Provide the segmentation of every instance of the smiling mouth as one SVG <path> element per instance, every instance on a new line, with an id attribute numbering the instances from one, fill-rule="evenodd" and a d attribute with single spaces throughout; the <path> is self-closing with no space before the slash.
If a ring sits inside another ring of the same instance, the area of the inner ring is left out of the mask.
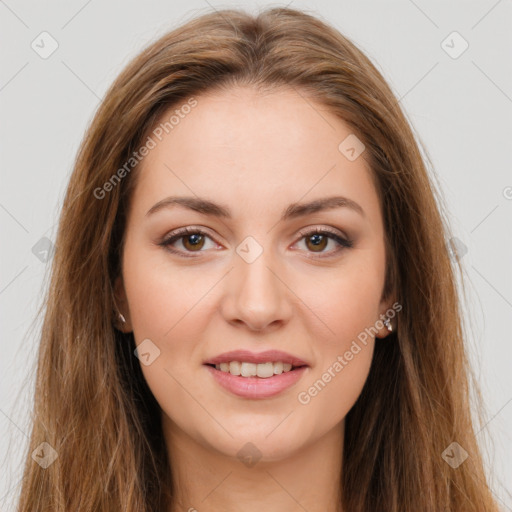
<path id="1" fill-rule="evenodd" d="M 228 363 L 212 364 L 207 363 L 204 365 L 209 366 L 218 371 L 235 376 L 249 378 L 256 378 L 267 379 L 279 375 L 296 371 L 301 368 L 304 368 L 308 365 L 299 365 L 295 366 L 289 363 L 284 363 L 280 362 L 252 363 L 236 361 L 232 361 Z"/>

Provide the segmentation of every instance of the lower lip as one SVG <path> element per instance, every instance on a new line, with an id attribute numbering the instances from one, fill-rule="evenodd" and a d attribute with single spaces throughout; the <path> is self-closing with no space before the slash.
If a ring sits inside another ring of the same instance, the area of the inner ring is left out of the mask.
<path id="1" fill-rule="evenodd" d="M 238 396 L 246 398 L 255 399 L 268 398 L 277 395 L 295 384 L 302 376 L 308 367 L 304 366 L 291 371 L 282 373 L 268 378 L 235 376 L 228 372 L 224 372 L 208 365 L 205 365 L 217 382 L 225 389 Z"/>

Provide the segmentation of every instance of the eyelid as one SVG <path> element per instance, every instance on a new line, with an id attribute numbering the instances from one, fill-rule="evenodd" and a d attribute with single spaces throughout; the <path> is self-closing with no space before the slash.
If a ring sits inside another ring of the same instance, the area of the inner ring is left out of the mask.
<path id="1" fill-rule="evenodd" d="M 193 251 L 186 251 L 176 250 L 170 247 L 170 244 L 181 239 L 188 235 L 195 234 L 200 234 L 209 238 L 218 245 L 218 243 L 212 235 L 210 235 L 206 228 L 193 226 L 182 227 L 172 231 L 163 237 L 162 241 L 157 244 L 164 247 L 167 250 L 172 253 L 184 256 L 185 257 L 195 257 Z M 198 255 L 199 254 L 206 251 L 197 251 Z"/>
<path id="2" fill-rule="evenodd" d="M 310 236 L 316 233 L 322 234 L 327 233 L 334 235 L 348 242 L 352 242 L 351 241 L 348 236 L 347 236 L 341 231 L 335 228 L 332 228 L 328 226 L 321 226 L 316 225 L 312 226 L 309 226 L 301 229 L 297 232 L 301 237 Z"/>
<path id="3" fill-rule="evenodd" d="M 307 257 L 311 259 L 319 260 L 337 256 L 341 252 L 346 249 L 352 248 L 354 244 L 354 240 L 345 235 L 339 229 L 323 226 L 308 226 L 310 227 L 300 229 L 298 233 L 300 237 L 297 242 L 301 241 L 303 238 L 317 234 L 325 236 L 335 241 L 338 246 L 335 250 L 328 252 L 315 253 L 307 251 Z"/>
<path id="4" fill-rule="evenodd" d="M 334 241 L 339 245 L 336 250 L 325 253 L 317 253 L 311 252 L 309 258 L 318 259 L 334 256 L 344 249 L 351 248 L 355 242 L 338 229 L 327 226 L 317 226 L 309 226 L 301 229 L 297 232 L 298 238 L 294 245 L 306 237 L 317 234 L 326 236 Z M 185 257 L 196 257 L 193 251 L 184 251 L 172 249 L 169 245 L 189 234 L 199 234 L 207 237 L 217 244 L 219 244 L 206 228 L 192 225 L 174 230 L 164 237 L 158 244 L 170 252 Z M 201 250 L 196 252 L 199 254 L 206 251 Z"/>

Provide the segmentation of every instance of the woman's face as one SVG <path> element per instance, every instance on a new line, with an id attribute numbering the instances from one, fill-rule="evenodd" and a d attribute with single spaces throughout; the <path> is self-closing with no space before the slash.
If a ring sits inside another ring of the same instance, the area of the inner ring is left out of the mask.
<path id="1" fill-rule="evenodd" d="M 374 345 L 371 328 L 377 325 L 379 338 L 388 332 L 379 320 L 392 303 L 380 301 L 385 277 L 384 232 L 378 197 L 358 142 L 348 126 L 321 105 L 290 89 L 262 94 L 251 88 L 237 88 L 227 92 L 196 96 L 193 108 L 176 106 L 161 119 L 165 123 L 174 114 L 173 123 L 152 133 L 131 203 L 124 249 L 122 280 L 115 282 L 120 309 L 126 319 L 125 331 L 133 330 L 143 374 L 162 410 L 164 432 L 184 435 L 210 451 L 232 456 L 252 450 L 267 461 L 286 457 L 342 427 L 344 418 L 360 394 L 369 371 Z M 221 370 L 204 364 L 230 351 L 246 351 L 251 354 L 227 355 Z M 287 357 L 306 366 L 287 372 Z M 266 351 L 283 351 L 262 356 L 263 361 L 276 363 L 256 366 L 257 356 Z M 167 244 L 170 237 L 183 227 L 191 230 Z M 223 370 L 230 368 L 235 373 L 259 372 L 259 376 L 236 376 Z M 315 208 L 332 197 L 345 197 L 348 206 L 337 200 Z M 170 196 L 183 198 L 183 202 L 170 202 Z M 333 235 L 315 234 L 313 230 L 327 231 Z"/>

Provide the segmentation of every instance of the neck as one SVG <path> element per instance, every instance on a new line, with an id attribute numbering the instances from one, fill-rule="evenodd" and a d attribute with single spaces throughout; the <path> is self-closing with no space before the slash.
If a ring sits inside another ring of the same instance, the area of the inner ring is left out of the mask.
<path id="1" fill-rule="evenodd" d="M 294 451 L 273 457 L 267 456 L 246 441 L 232 442 L 238 447 L 232 456 L 190 437 L 164 414 L 162 423 L 173 479 L 174 499 L 171 512 L 236 512 L 243 508 L 244 512 L 259 512 L 263 510 L 270 512 L 342 512 L 340 504 L 340 492 L 344 423 L 338 425 L 315 441 Z"/>

